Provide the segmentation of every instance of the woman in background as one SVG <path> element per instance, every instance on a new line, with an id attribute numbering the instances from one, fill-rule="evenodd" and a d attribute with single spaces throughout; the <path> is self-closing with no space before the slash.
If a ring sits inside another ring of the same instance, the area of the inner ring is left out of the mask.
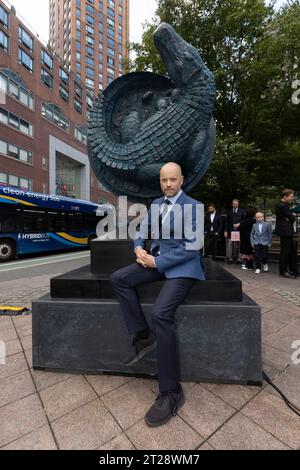
<path id="1" fill-rule="evenodd" d="M 251 207 L 246 210 L 245 217 L 239 224 L 234 225 L 234 228 L 240 230 L 240 256 L 242 260 L 242 269 L 246 270 L 255 268 L 253 264 L 254 259 L 254 255 L 250 237 L 253 225 L 256 222 L 255 217 L 256 212 L 256 208 Z"/>

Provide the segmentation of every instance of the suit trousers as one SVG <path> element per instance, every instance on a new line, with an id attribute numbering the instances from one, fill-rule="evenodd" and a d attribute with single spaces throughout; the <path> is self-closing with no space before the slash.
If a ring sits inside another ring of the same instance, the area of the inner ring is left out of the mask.
<path id="1" fill-rule="evenodd" d="M 152 318 L 153 326 L 157 342 L 157 356 L 159 387 L 159 391 L 163 392 L 175 389 L 180 378 L 175 314 L 178 306 L 183 303 L 188 293 L 197 280 L 190 278 L 180 278 L 168 279 L 156 269 L 147 269 L 136 263 L 120 269 L 112 274 L 110 279 L 120 305 L 121 310 L 124 317 L 129 335 L 134 335 L 138 332 L 147 328 L 149 328 L 143 312 L 136 288 L 136 286 L 163 280 L 165 281 L 153 306 Z"/>
<path id="2" fill-rule="evenodd" d="M 256 269 L 260 269 L 261 271 L 262 265 L 262 264 L 265 265 L 268 263 L 268 247 L 267 245 L 257 244 L 259 245 L 255 245 L 255 263 Z"/>
<path id="3" fill-rule="evenodd" d="M 296 240 L 291 236 L 280 236 L 281 243 L 280 260 L 279 268 L 281 276 L 282 275 L 289 270 L 291 272 L 295 274 L 298 273 L 297 258 L 297 247 Z"/>
<path id="4" fill-rule="evenodd" d="M 219 235 L 218 235 L 214 233 L 207 233 L 205 237 L 205 255 L 212 255 L 212 256 L 214 259 L 217 255 L 218 245 L 219 239 Z"/>

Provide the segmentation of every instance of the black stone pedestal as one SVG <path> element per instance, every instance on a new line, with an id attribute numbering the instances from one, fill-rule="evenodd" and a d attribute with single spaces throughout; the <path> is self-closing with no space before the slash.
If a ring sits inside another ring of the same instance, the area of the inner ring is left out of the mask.
<path id="1" fill-rule="evenodd" d="M 129 352 L 129 339 L 121 311 L 109 281 L 110 274 L 116 269 L 135 261 L 132 251 L 132 242 L 103 242 L 93 241 L 91 270 L 88 266 L 51 280 L 51 294 L 33 302 L 33 368 L 57 371 L 68 371 L 82 373 L 107 373 L 140 376 L 156 376 L 156 355 L 155 351 L 133 366 L 125 366 L 122 362 Z M 207 262 L 207 281 L 196 283 L 185 302 L 177 311 L 178 334 L 181 380 L 223 383 L 254 384 L 262 384 L 261 343 L 261 309 L 250 298 L 242 294 L 241 282 L 213 262 Z M 151 308 L 162 283 L 155 283 L 138 289 L 147 320 L 151 325 Z"/>

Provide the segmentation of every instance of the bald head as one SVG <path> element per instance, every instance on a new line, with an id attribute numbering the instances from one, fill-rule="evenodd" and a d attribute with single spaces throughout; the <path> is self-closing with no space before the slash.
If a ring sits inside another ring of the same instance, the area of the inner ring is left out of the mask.
<path id="1" fill-rule="evenodd" d="M 169 171 L 178 172 L 179 177 L 182 177 L 182 172 L 181 168 L 178 164 L 173 162 L 170 162 L 166 164 L 161 168 L 160 173 L 161 174 Z"/>
<path id="2" fill-rule="evenodd" d="M 171 162 L 166 164 L 161 168 L 160 173 L 160 180 L 162 192 L 168 197 L 174 197 L 180 190 L 183 183 L 183 179 L 181 167 L 177 163 Z"/>

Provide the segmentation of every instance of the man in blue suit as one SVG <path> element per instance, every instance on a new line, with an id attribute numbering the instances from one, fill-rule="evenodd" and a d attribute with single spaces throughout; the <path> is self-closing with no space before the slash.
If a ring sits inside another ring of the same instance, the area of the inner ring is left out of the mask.
<path id="1" fill-rule="evenodd" d="M 151 212 L 142 222 L 140 232 L 136 233 L 134 248 L 138 262 L 112 273 L 111 282 L 118 298 L 129 334 L 133 336 L 133 354 L 124 362 L 128 365 L 134 364 L 157 347 L 158 376 L 159 380 L 159 394 L 154 403 L 145 416 L 146 425 L 153 427 L 164 424 L 176 415 L 178 408 L 184 404 L 184 394 L 179 381 L 179 364 L 177 354 L 175 314 L 179 305 L 183 303 L 188 293 L 197 280 L 204 281 L 205 277 L 200 251 L 200 245 L 199 238 L 201 221 L 199 217 L 202 212 L 202 204 L 186 195 L 182 190 L 183 178 L 180 166 L 175 163 L 168 163 L 161 168 L 160 177 L 161 188 L 164 196 L 153 201 L 151 205 Z M 164 280 L 163 286 L 153 306 L 153 321 L 154 333 L 148 326 L 135 287 L 142 284 Z M 147 230 L 143 232 L 143 228 L 153 227 L 153 215 L 156 211 L 159 216 L 158 231 L 151 245 L 150 254 L 144 249 L 147 236 Z M 170 223 L 170 230 L 168 238 L 164 238 L 167 219 Z M 183 236 L 177 236 L 180 231 Z"/>

